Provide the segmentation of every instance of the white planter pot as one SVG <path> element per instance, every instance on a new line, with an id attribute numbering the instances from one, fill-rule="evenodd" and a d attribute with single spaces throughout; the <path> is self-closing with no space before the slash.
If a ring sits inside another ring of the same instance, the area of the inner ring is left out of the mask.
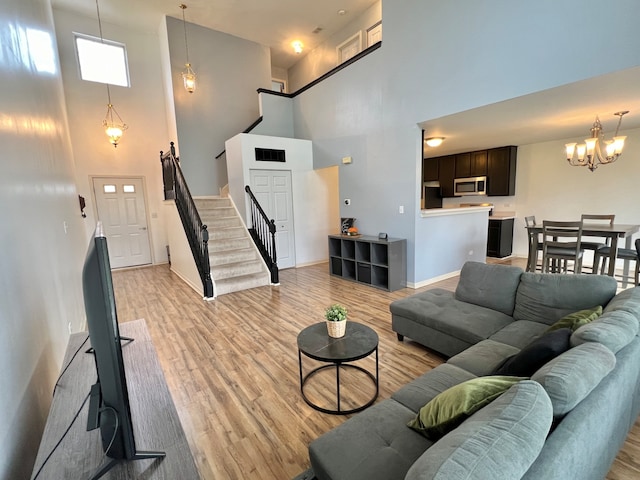
<path id="1" fill-rule="evenodd" d="M 330 337 L 336 338 L 340 338 L 345 335 L 346 327 L 347 320 L 337 321 L 330 321 L 326 321 L 328 333 Z"/>

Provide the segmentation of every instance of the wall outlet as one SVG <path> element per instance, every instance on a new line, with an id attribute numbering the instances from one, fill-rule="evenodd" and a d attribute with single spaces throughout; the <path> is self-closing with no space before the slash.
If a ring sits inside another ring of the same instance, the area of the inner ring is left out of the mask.
<path id="1" fill-rule="evenodd" d="M 66 221 L 63 221 L 63 223 L 64 233 L 67 234 L 68 230 L 68 225 Z"/>
<path id="2" fill-rule="evenodd" d="M 68 324 L 68 332 L 71 336 L 72 332 L 72 324 L 70 321 Z"/>
<path id="3" fill-rule="evenodd" d="M 400 214 L 404 214 L 404 207 L 405 206 L 401 205 L 399 207 L 399 212 Z"/>

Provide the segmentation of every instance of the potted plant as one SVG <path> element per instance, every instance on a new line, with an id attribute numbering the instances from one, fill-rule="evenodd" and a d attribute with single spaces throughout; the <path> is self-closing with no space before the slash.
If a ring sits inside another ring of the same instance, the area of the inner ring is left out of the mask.
<path id="1" fill-rule="evenodd" d="M 329 337 L 338 338 L 344 336 L 346 330 L 347 314 L 347 309 L 343 306 L 337 303 L 330 306 L 325 309 L 325 316 Z"/>

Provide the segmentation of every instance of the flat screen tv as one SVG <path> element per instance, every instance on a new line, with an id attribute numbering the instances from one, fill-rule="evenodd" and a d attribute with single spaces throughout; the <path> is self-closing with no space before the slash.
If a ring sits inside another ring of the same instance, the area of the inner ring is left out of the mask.
<path id="1" fill-rule="evenodd" d="M 165 452 L 145 452 L 136 450 L 122 351 L 122 341 L 127 340 L 119 334 L 115 299 L 106 238 L 100 221 L 98 223 L 86 255 L 82 276 L 85 308 L 90 340 L 97 371 L 97 382 L 92 386 L 91 391 L 87 431 L 100 427 L 103 449 L 107 460 L 93 473 L 92 480 L 98 479 L 119 462 L 131 460 L 164 457 Z"/>

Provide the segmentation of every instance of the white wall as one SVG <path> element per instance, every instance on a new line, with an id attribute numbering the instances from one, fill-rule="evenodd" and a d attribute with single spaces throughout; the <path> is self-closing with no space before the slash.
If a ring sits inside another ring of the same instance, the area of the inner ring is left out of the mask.
<path id="1" fill-rule="evenodd" d="M 216 195 L 227 182 L 227 173 L 224 160 L 214 158 L 224 150 L 226 140 L 243 131 L 259 117 L 257 88 L 271 89 L 270 51 L 268 47 L 233 36 L 188 23 L 187 28 L 189 48 L 189 59 L 197 75 L 197 90 L 191 95 L 182 86 L 181 76 L 186 60 L 183 22 L 167 16 L 166 21 L 167 27 L 178 137 L 177 144 L 182 168 L 191 192 L 195 196 Z"/>
<path id="2" fill-rule="evenodd" d="M 131 88 L 110 86 L 112 103 L 128 127 L 116 149 L 109 143 L 101 123 L 106 113 L 107 95 L 106 85 L 80 80 L 74 45 L 73 32 L 99 36 L 97 20 L 55 8 L 54 12 L 71 138 L 76 162 L 79 193 L 84 196 L 87 202 L 85 225 L 87 236 L 94 230 L 97 215 L 90 176 L 128 176 L 144 178 L 153 263 L 163 263 L 167 261 L 166 249 L 167 239 L 162 204 L 164 199 L 159 151 L 169 149 L 169 138 L 164 86 L 160 60 L 161 56 L 161 40 L 158 34 L 126 28 L 103 22 L 103 34 L 105 38 L 126 44 Z"/>
<path id="3" fill-rule="evenodd" d="M 367 48 L 366 39 L 366 30 L 382 19 L 382 3 L 378 1 L 343 28 L 333 34 L 323 43 L 310 51 L 288 70 L 289 92 L 293 92 L 315 80 L 338 65 L 337 47 L 358 32 L 362 34 L 362 49 Z"/>
<path id="4" fill-rule="evenodd" d="M 2 47 L 0 58 L 0 141 L 3 149 L 2 174 L 0 178 L 0 265 L 0 338 L 3 346 L 0 350 L 0 406 L 4 419 L 0 425 L 0 479 L 29 479 L 50 403 L 53 386 L 59 372 L 70 329 L 79 332 L 84 326 L 84 310 L 80 283 L 82 263 L 87 244 L 78 204 L 72 153 L 69 137 L 51 8 L 47 0 L 5 0 L 0 15 L 0 43 Z M 34 36 L 47 42 L 50 48 L 31 42 Z"/>
<path id="5" fill-rule="evenodd" d="M 420 194 L 421 134 L 416 123 L 439 117 L 638 65 L 640 42 L 635 19 L 640 17 L 640 3 L 633 0 L 615 0 L 604 10 L 596 0 L 517 2 L 490 0 L 483 2 L 408 0 L 401 2 L 383 2 L 384 40 L 381 48 L 294 99 L 295 136 L 314 141 L 314 164 L 318 167 L 340 165 L 340 198 L 351 197 L 351 207 L 341 206 L 341 216 L 356 217 L 363 233 L 383 231 L 408 240 L 408 282 L 417 283 L 427 278 L 425 249 L 438 247 L 424 243 L 416 234 Z M 592 35 L 606 24 L 616 24 L 616 35 Z M 355 163 L 345 166 L 338 164 L 344 155 L 352 155 Z M 398 214 L 399 204 L 412 214 Z M 605 190 L 616 189 L 616 185 L 606 185 Z"/>
<path id="6" fill-rule="evenodd" d="M 313 170 L 312 146 L 310 141 L 249 134 L 240 134 L 226 141 L 226 156 L 229 175 L 229 193 L 245 223 L 251 214 L 246 199 L 245 185 L 250 185 L 250 170 L 291 170 L 295 243 L 295 265 L 300 266 L 328 260 L 327 235 L 335 233 L 339 226 L 339 219 L 337 215 L 337 169 Z M 286 153 L 286 162 L 259 162 L 255 160 L 255 147 L 274 149 L 284 149 Z"/>

